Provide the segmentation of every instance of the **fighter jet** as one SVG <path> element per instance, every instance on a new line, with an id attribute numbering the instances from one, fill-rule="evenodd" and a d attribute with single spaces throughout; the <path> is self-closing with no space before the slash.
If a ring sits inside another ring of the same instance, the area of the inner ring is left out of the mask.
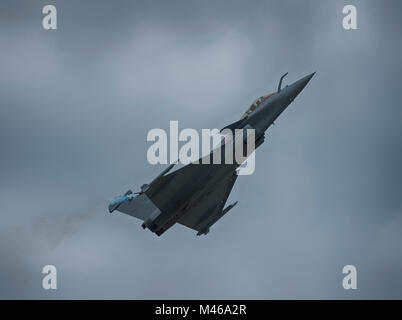
<path id="1" fill-rule="evenodd" d="M 113 199 L 108 206 L 110 214 L 116 210 L 142 220 L 142 227 L 149 230 L 159 236 L 177 223 L 181 224 L 196 231 L 198 236 L 208 234 L 210 227 L 225 215 L 236 205 L 237 201 L 225 207 L 226 202 L 237 178 L 238 169 L 241 164 L 235 161 L 231 164 L 213 164 L 205 164 L 198 160 L 198 163 L 191 163 L 175 171 L 168 173 L 176 164 L 172 164 L 148 184 L 141 185 L 139 192 L 134 193 L 130 190 L 123 195 Z M 255 130 L 255 140 L 254 149 L 258 148 L 264 141 L 266 131 L 304 88 L 311 79 L 315 73 L 306 76 L 282 89 L 282 80 L 287 74 L 286 72 L 281 78 L 276 92 L 263 96 L 255 100 L 239 120 L 223 128 L 232 130 L 241 129 L 245 130 L 251 128 Z"/>

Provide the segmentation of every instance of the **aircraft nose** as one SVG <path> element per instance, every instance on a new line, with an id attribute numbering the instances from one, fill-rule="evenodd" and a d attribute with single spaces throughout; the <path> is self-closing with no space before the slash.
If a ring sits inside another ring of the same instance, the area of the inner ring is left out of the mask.
<path id="1" fill-rule="evenodd" d="M 311 79 L 315 74 L 315 72 L 312 73 L 300 79 L 287 87 L 286 90 L 288 93 L 290 99 L 293 100 L 304 88 Z"/>

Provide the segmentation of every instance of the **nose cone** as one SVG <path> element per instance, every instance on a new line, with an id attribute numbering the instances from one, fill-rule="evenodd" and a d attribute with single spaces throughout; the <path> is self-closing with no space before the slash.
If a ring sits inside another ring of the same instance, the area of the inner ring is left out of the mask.
<path id="1" fill-rule="evenodd" d="M 302 78 L 285 88 L 286 91 L 290 100 L 293 100 L 304 88 L 311 79 L 315 74 L 315 72 L 314 72 Z"/>

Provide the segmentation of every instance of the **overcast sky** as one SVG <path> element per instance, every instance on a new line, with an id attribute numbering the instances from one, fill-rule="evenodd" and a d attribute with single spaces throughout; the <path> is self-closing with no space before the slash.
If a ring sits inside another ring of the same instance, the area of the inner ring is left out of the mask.
<path id="1" fill-rule="evenodd" d="M 270 1 L 7 1 L 0 3 L 0 211 L 0 298 L 68 298 L 247 299 L 296 298 L 309 299 L 402 298 L 402 91 L 400 87 L 402 70 L 401 1 Z M 151 181 L 166 166 L 151 166 L 146 159 L 148 131 L 154 128 L 168 128 L 170 120 L 179 120 L 179 128 L 220 128 L 237 120 L 256 97 L 275 91 L 280 75 L 289 71 L 285 84 L 315 71 L 316 75 L 305 89 L 269 130 L 266 141 L 257 152 L 255 174 L 238 178 L 228 202 L 239 201 L 239 205 L 212 227 L 208 236 L 196 237 L 194 231 L 177 224 L 160 237 L 141 228 L 141 221 L 123 214 L 108 214 L 107 204 L 112 197 Z M 58 290 L 42 290 L 42 266 L 54 264 L 58 271 Z M 42 7 L 54 3 L 58 12 L 58 30 L 42 29 Z M 347 31 L 342 28 L 342 7 L 353 3 L 357 9 L 358 29 Z M 357 290 L 344 290 L 342 268 L 349 263 L 357 267 Z"/>

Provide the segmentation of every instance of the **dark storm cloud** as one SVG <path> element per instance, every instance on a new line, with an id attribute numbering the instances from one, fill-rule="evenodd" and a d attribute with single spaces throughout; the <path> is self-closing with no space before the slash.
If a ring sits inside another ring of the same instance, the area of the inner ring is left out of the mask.
<path id="1" fill-rule="evenodd" d="M 401 72 L 400 3 L 396 1 L 318 1 L 143 1 L 52 1 L 58 9 L 58 31 L 44 31 L 41 26 L 41 9 L 48 1 L 5 1 L 1 3 L 0 116 L 0 195 L 2 202 L 0 296 L 6 298 L 394 298 L 402 298 L 402 285 L 399 280 L 402 258 L 398 245 L 401 241 L 402 137 L 399 79 Z M 238 179 L 230 199 L 240 201 L 235 210 L 212 228 L 209 236 L 200 238 L 182 226 L 175 226 L 160 238 L 142 230 L 138 221 L 127 216 L 107 214 L 106 205 L 110 197 L 150 181 L 161 169 L 146 163 L 146 133 L 154 127 L 168 128 L 169 120 L 179 120 L 179 128 L 221 127 L 236 120 L 256 96 L 275 90 L 279 76 L 288 70 L 288 83 L 314 70 L 318 73 L 301 95 L 270 130 L 266 144 L 258 150 L 255 175 Z M 48 293 L 41 289 L 41 268 L 47 264 L 56 264 L 59 275 L 59 290 Z M 341 288 L 342 266 L 353 263 L 358 269 L 358 291 L 346 291 Z M 358 31 L 342 30 L 342 6 L 355 3 L 358 11 Z"/>

